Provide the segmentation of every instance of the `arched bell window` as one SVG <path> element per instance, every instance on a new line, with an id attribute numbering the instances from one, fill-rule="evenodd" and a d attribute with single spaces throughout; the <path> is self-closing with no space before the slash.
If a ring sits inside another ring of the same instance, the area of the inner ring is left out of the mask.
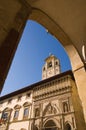
<path id="1" fill-rule="evenodd" d="M 45 71 L 45 67 L 43 67 L 43 71 Z"/>
<path id="2" fill-rule="evenodd" d="M 52 67 L 52 62 L 51 60 L 48 64 L 48 68 Z"/>

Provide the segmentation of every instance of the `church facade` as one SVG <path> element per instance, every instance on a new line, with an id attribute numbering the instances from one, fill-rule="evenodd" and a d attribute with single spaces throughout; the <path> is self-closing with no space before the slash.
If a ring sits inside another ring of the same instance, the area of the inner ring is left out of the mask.
<path id="1" fill-rule="evenodd" d="M 42 81 L 36 83 L 22 89 L 9 94 L 4 96 L 0 98 L 0 130 L 84 130 L 85 128 L 84 129 L 85 124 L 83 114 L 82 107 L 77 91 L 77 87 L 71 70 L 63 73 L 61 73 L 60 65 L 60 61 L 53 55 L 50 55 L 49 57 L 45 59 L 45 63 L 43 67 L 42 68 Z"/>

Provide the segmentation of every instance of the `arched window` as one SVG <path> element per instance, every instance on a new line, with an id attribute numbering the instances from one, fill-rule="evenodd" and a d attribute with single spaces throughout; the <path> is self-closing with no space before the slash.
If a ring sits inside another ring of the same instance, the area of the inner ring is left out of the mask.
<path id="1" fill-rule="evenodd" d="M 24 109 L 23 119 L 27 119 L 29 114 L 29 109 L 30 108 L 26 107 Z"/>
<path id="2" fill-rule="evenodd" d="M 7 121 L 9 118 L 11 110 L 10 108 L 5 108 L 7 109 L 3 109 L 5 110 L 3 111 L 1 119 L 4 119 L 2 120 Z"/>
<path id="3" fill-rule="evenodd" d="M 13 120 L 18 120 L 19 112 L 19 111 L 21 107 L 20 105 L 17 105 L 13 108 L 15 109 L 14 116 Z"/>
<path id="4" fill-rule="evenodd" d="M 58 65 L 58 62 L 56 60 L 55 65 Z"/>
<path id="5" fill-rule="evenodd" d="M 27 119 L 29 115 L 29 109 L 31 104 L 28 102 L 26 102 L 23 104 L 24 108 L 23 119 Z"/>
<path id="6" fill-rule="evenodd" d="M 18 119 L 19 111 L 20 110 L 15 110 L 14 116 L 14 120 L 17 120 Z"/>
<path id="7" fill-rule="evenodd" d="M 5 120 L 9 119 L 8 118 L 8 112 L 6 112 L 4 111 L 2 115 L 2 119 Z"/>
<path id="8" fill-rule="evenodd" d="M 45 71 L 45 67 L 43 67 L 43 71 Z"/>
<path id="9" fill-rule="evenodd" d="M 52 67 L 52 63 L 51 60 L 48 64 L 48 68 Z"/>

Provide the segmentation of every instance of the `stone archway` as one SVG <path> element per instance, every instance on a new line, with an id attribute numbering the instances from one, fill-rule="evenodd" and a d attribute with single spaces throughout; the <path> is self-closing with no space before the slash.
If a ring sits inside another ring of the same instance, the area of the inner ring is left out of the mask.
<path id="1" fill-rule="evenodd" d="M 85 0 L 81 0 L 81 2 L 72 2 L 72 0 L 71 0 L 67 2 L 62 1 L 60 4 L 60 0 L 58 5 L 58 0 L 55 4 L 53 1 L 54 0 L 50 0 L 50 2 L 45 4 L 44 2 L 46 1 L 42 0 L 41 0 L 43 3 L 40 2 L 40 0 L 35 4 L 39 6 L 33 6 L 33 3 L 37 2 L 35 1 L 27 0 L 27 2 L 16 0 L 17 1 L 11 0 L 11 2 L 9 5 L 7 0 L 7 4 L 2 2 L 0 3 L 1 9 L 1 14 L 0 16 L 6 16 L 4 17 L 5 18 L 1 17 L 1 33 L 2 31 L 0 39 L 2 39 L 0 45 L 0 88 L 1 90 L 10 66 L 17 47 L 19 38 L 20 38 L 22 31 L 24 28 L 26 20 L 30 18 L 37 21 L 46 27 L 50 32 L 52 34 L 61 42 L 64 47 L 69 46 L 66 51 L 68 52 L 71 63 L 73 63 L 72 65 L 73 71 L 75 78 L 79 94 L 82 104 L 84 112 L 84 115 L 86 115 L 85 109 L 86 111 L 86 105 L 85 100 L 86 96 L 85 92 L 86 88 L 86 73 L 83 62 L 82 61 L 81 48 L 83 44 L 82 41 L 86 39 L 85 35 L 86 30 L 84 29 L 85 27 L 86 19 L 85 14 L 86 8 L 84 8 L 86 3 L 86 1 Z M 76 53 L 71 53 L 71 50 L 74 50 L 71 48 L 71 44 L 74 48 L 74 44 L 75 45 L 77 49 L 76 51 L 78 55 L 79 58 L 77 66 L 76 67 L 75 65 L 77 57 L 78 56 L 74 54 Z M 58 22 L 59 19 L 60 21 L 59 17 L 62 18 L 61 21 Z M 29 17 L 30 12 L 33 16 Z M 61 26 L 62 23 L 66 23 L 66 24 Z M 63 14 L 62 15 L 59 11 L 63 12 Z M 70 58 L 72 57 L 76 57 L 75 59 Z M 69 22 L 67 21 L 67 22 L 64 20 L 70 20 Z M 81 62 L 81 64 L 79 64 L 79 59 Z M 63 17 L 66 16 L 67 16 L 67 19 Z M 50 4 L 51 2 L 51 6 L 47 6 Z M 70 6 L 68 5 L 71 5 L 71 8 L 69 8 Z M 69 15 L 67 15 L 68 13 L 70 11 Z M 75 21 L 75 24 L 73 24 L 74 22 L 72 21 Z M 62 10 L 57 10 L 57 9 L 61 9 Z M 55 16 L 55 12 L 57 12 L 56 14 Z M 57 18 L 57 14 L 58 12 L 58 16 Z M 73 67 L 75 66 L 75 70 Z M 41 6 L 45 5 L 44 6 L 44 7 Z M 64 29 L 68 28 L 67 29 L 67 30 Z M 10 4 L 10 9 L 9 7 Z M 79 13 L 76 12 L 78 11 Z M 68 26 L 69 23 L 69 28 Z M 86 116 L 84 116 L 85 117 L 86 119 Z M 65 15 L 64 14 L 65 11 Z M 8 18 L 9 16 L 9 20 Z M 3 25 L 4 23 L 4 27 Z M 3 35 L 3 39 L 2 37 Z M 82 88 L 83 86 L 83 90 Z"/>
<path id="2" fill-rule="evenodd" d="M 45 124 L 43 130 L 58 130 L 58 127 L 57 127 L 55 122 L 52 120 L 48 120 Z"/>
<path id="3" fill-rule="evenodd" d="M 72 130 L 70 124 L 68 122 L 65 126 L 64 130 Z"/>

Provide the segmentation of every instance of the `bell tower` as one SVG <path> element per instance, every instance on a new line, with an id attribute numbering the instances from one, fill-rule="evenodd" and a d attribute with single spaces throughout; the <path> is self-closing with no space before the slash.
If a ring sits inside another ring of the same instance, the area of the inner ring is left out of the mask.
<path id="1" fill-rule="evenodd" d="M 52 55 L 48 55 L 50 56 L 45 59 L 45 63 L 43 67 L 42 68 L 42 80 L 45 79 L 46 79 L 55 75 L 60 74 L 61 70 L 60 69 L 60 63 L 59 59 L 57 59 L 54 55 L 50 54 Z"/>

